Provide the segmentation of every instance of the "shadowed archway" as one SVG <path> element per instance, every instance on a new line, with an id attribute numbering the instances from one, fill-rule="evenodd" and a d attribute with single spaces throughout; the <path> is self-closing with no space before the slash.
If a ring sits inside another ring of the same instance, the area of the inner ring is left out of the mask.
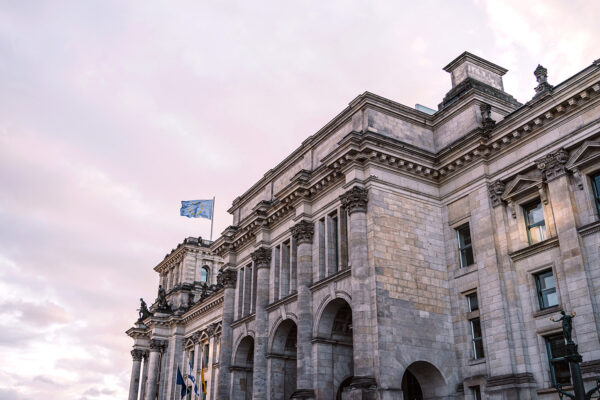
<path id="1" fill-rule="evenodd" d="M 297 365 L 297 327 L 295 322 L 288 318 L 280 323 L 275 332 L 273 338 L 270 351 L 267 356 L 269 360 L 270 382 L 271 400 L 287 400 L 296 389 Z"/>
<path id="2" fill-rule="evenodd" d="M 402 388 L 404 400 L 429 400 L 446 399 L 450 393 L 445 380 L 440 371 L 431 363 L 424 361 L 418 361 L 411 364 L 405 371 L 402 381 Z"/>
<path id="3" fill-rule="evenodd" d="M 235 353 L 234 362 L 231 367 L 232 373 L 232 400 L 252 400 L 252 394 L 253 371 L 254 357 L 254 339 L 250 336 L 245 336 L 240 342 Z"/>

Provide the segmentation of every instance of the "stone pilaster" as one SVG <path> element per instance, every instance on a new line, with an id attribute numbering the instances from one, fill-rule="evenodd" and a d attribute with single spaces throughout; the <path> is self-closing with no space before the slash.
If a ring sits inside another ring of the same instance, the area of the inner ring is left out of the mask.
<path id="1" fill-rule="evenodd" d="M 590 291 L 591 282 L 588 278 L 582 252 L 582 247 L 577 229 L 576 216 L 576 207 L 566 174 L 562 174 L 548 182 L 549 195 L 554 213 L 555 223 L 561 256 L 561 265 L 557 265 L 557 285 L 560 289 L 560 299 L 564 310 L 568 312 L 575 311 L 577 318 L 574 331 L 576 335 L 582 334 L 577 337 L 580 352 L 583 353 L 597 350 L 598 339 L 598 325 L 594 311 L 594 305 Z"/>
<path id="2" fill-rule="evenodd" d="M 267 396 L 267 361 L 266 357 L 268 338 L 268 317 L 266 309 L 269 299 L 269 269 L 271 258 L 271 249 L 264 247 L 260 247 L 251 254 L 254 266 L 257 270 L 257 293 L 256 297 L 255 332 L 254 365 L 253 376 L 253 400 L 266 400 Z"/>
<path id="3" fill-rule="evenodd" d="M 544 178 L 547 182 L 549 182 L 562 176 L 567 173 L 566 166 L 567 161 L 568 163 L 569 156 L 566 150 L 562 148 L 553 153 L 550 153 L 543 157 L 535 161 L 536 164 L 539 170 L 541 170 Z"/>
<path id="4" fill-rule="evenodd" d="M 349 211 L 350 238 L 349 242 L 350 252 L 352 298 L 353 359 L 354 363 L 354 383 L 344 398 L 351 399 L 366 399 L 375 398 L 376 394 L 375 367 L 375 341 L 376 334 L 374 327 L 375 316 L 373 315 L 372 300 L 371 296 L 373 292 L 372 283 L 372 271 L 368 264 L 367 215 L 368 190 L 360 187 L 354 187 L 339 197 L 343 206 Z"/>
<path id="5" fill-rule="evenodd" d="M 183 325 L 173 325 L 171 332 L 171 335 L 169 339 L 169 350 L 166 355 L 166 360 L 167 362 L 165 370 L 166 386 L 166 394 L 167 398 L 173 398 L 178 390 L 176 383 L 177 377 L 177 369 L 179 366 L 183 374 L 188 371 L 183 361 L 184 349 L 184 332 Z"/>
<path id="6" fill-rule="evenodd" d="M 167 345 L 167 342 L 163 340 L 152 339 L 150 342 L 150 351 L 149 358 L 148 377 L 145 392 L 145 396 L 144 400 L 155 400 L 157 393 L 158 388 L 157 385 L 160 373 L 159 368 L 160 354 L 163 352 Z"/>
<path id="7" fill-rule="evenodd" d="M 293 393 L 291 398 L 314 399 L 313 383 L 312 376 L 312 328 L 313 324 L 312 311 L 312 298 L 310 290 L 310 286 L 312 283 L 312 247 L 314 231 L 314 223 L 307 221 L 301 221 L 291 228 L 291 233 L 297 243 L 297 303 L 302 306 L 298 308 L 297 341 L 297 390 Z"/>
<path id="8" fill-rule="evenodd" d="M 129 395 L 128 400 L 137 400 L 140 380 L 140 376 L 141 366 L 143 355 L 143 350 L 138 349 L 134 349 L 131 351 L 132 359 L 133 359 L 132 370 L 130 382 Z"/>
<path id="9" fill-rule="evenodd" d="M 231 324 L 234 318 L 235 290 L 237 275 L 236 271 L 231 266 L 227 266 L 218 276 L 218 282 L 224 285 L 224 296 L 222 316 L 222 324 L 221 341 L 219 357 L 219 365 L 217 393 L 216 398 L 221 399 L 226 399 L 230 397 L 231 374 L 230 369 L 232 356 L 233 338 L 233 334 Z"/>

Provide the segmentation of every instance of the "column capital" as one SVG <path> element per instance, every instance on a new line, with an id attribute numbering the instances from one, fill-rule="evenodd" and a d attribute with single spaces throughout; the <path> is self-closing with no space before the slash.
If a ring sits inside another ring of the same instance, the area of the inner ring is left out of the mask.
<path id="1" fill-rule="evenodd" d="M 158 352 L 164 350 L 167 346 L 167 342 L 166 340 L 152 339 L 150 341 L 150 351 L 153 352 Z"/>
<path id="2" fill-rule="evenodd" d="M 141 361 L 144 355 L 145 351 L 140 349 L 135 349 L 131 350 L 131 353 L 133 361 Z"/>
<path id="3" fill-rule="evenodd" d="M 269 268 L 271 260 L 271 250 L 266 247 L 261 247 L 251 253 L 251 257 L 256 266 L 257 269 L 264 268 Z"/>
<path id="4" fill-rule="evenodd" d="M 235 270 L 230 268 L 226 268 L 220 272 L 217 278 L 217 283 L 222 284 L 224 288 L 235 288 L 237 279 L 237 274 Z"/>
<path id="5" fill-rule="evenodd" d="M 566 164 L 569 158 L 568 152 L 563 148 L 562 148 L 553 153 L 550 153 L 543 157 L 535 161 L 537 168 L 541 171 L 544 178 L 548 181 L 558 178 L 566 173 Z"/>
<path id="6" fill-rule="evenodd" d="M 355 186 L 340 196 L 338 196 L 344 208 L 348 209 L 349 213 L 359 212 L 366 213 L 367 209 L 368 195 L 368 191 L 367 189 Z"/>
<path id="7" fill-rule="evenodd" d="M 492 206 L 495 207 L 501 204 L 502 202 L 501 196 L 502 196 L 505 190 L 505 184 L 499 180 L 494 181 L 496 182 L 490 183 L 488 185 L 488 191 L 490 198 L 492 202 Z"/>
<path id="8" fill-rule="evenodd" d="M 314 224 L 306 220 L 302 220 L 295 225 L 291 228 L 291 233 L 294 239 L 300 244 L 307 243 L 312 244 L 314 232 Z"/>

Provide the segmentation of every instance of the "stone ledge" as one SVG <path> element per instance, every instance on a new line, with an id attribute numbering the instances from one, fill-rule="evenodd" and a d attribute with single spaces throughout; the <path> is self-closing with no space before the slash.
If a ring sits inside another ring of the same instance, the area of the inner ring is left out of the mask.
<path id="1" fill-rule="evenodd" d="M 560 311 L 563 308 L 559 305 L 558 305 L 537 311 L 533 313 L 533 317 L 535 318 L 548 315 L 550 314 L 554 314 Z"/>
<path id="2" fill-rule="evenodd" d="M 488 377 L 486 385 L 488 387 L 495 387 L 509 385 L 516 385 L 530 383 L 535 383 L 535 379 L 532 373 L 520 373 L 516 374 L 510 374 Z"/>
<path id="3" fill-rule="evenodd" d="M 587 224 L 579 228 L 578 229 L 578 233 L 583 237 L 599 232 L 600 232 L 600 221 L 596 221 L 589 224 Z"/>
<path id="4" fill-rule="evenodd" d="M 521 260 L 555 247 L 559 247 L 559 242 L 558 237 L 553 237 L 540 242 L 508 254 L 513 262 Z"/>
<path id="5" fill-rule="evenodd" d="M 597 360 L 587 361 L 580 364 L 582 374 L 593 373 L 600 373 L 600 359 Z"/>
<path id="6" fill-rule="evenodd" d="M 255 313 L 252 313 L 237 320 L 233 322 L 232 321 L 231 327 L 234 328 L 243 324 L 243 323 L 253 321 L 255 317 Z"/>
<path id="7" fill-rule="evenodd" d="M 270 312 L 277 308 L 279 306 L 283 304 L 287 304 L 292 302 L 296 300 L 297 298 L 297 292 L 295 292 L 291 294 L 272 303 L 266 306 L 266 311 Z"/>
<path id="8" fill-rule="evenodd" d="M 346 277 L 347 276 L 351 275 L 351 269 L 350 267 L 346 267 L 336 273 L 325 278 L 315 283 L 308 288 L 313 292 L 333 281 L 337 281 L 342 279 Z"/>

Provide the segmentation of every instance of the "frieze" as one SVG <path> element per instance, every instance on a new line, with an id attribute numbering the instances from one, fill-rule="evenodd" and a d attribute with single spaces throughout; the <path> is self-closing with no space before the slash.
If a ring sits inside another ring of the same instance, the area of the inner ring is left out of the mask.
<path id="1" fill-rule="evenodd" d="M 357 212 L 361 212 L 365 213 L 367 211 L 368 195 L 368 190 L 357 186 L 355 186 L 339 197 L 343 207 L 347 209 L 350 214 Z"/>
<path id="2" fill-rule="evenodd" d="M 314 223 L 304 220 L 302 220 L 291 228 L 291 233 L 294 238 L 298 244 L 312 244 L 314 233 Z"/>

